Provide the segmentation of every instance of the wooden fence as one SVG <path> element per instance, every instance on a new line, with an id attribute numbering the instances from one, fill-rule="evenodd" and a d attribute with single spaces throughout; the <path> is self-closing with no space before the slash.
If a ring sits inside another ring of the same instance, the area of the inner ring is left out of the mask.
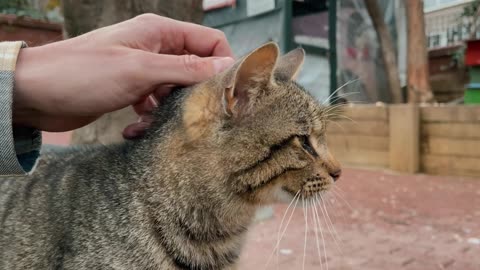
<path id="1" fill-rule="evenodd" d="M 363 166 L 392 169 L 397 171 L 411 173 L 422 172 L 434 174 L 453 175 L 480 176 L 480 106 L 457 106 L 421 107 L 405 104 L 407 105 L 396 105 L 380 106 L 366 105 L 346 107 L 343 115 L 353 120 L 340 120 L 329 125 L 327 135 L 329 148 L 339 161 L 346 165 Z"/>

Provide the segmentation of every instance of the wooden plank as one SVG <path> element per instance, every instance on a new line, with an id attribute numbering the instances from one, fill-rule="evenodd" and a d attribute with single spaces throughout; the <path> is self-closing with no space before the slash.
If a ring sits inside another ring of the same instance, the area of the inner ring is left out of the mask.
<path id="1" fill-rule="evenodd" d="M 388 168 L 388 152 L 384 151 L 365 150 L 357 151 L 345 151 L 334 149 L 330 149 L 332 152 L 334 157 L 339 160 L 342 165 L 358 165 L 375 167 Z"/>
<path id="2" fill-rule="evenodd" d="M 341 109 L 341 114 L 354 120 L 373 120 L 388 121 L 388 109 L 386 106 L 364 105 L 355 105 L 353 106 L 346 106 Z"/>
<path id="3" fill-rule="evenodd" d="M 480 106 L 466 105 L 462 106 L 455 106 L 423 107 L 420 109 L 421 113 L 421 117 L 422 121 L 429 122 L 480 122 Z"/>
<path id="4" fill-rule="evenodd" d="M 330 134 L 355 135 L 385 136 L 388 136 L 389 132 L 389 127 L 387 122 L 383 121 L 358 121 L 354 122 L 347 120 L 340 120 L 333 123 L 329 123 L 327 131 L 327 135 Z"/>
<path id="5" fill-rule="evenodd" d="M 480 158 L 480 140 L 471 140 L 465 139 L 459 140 L 447 138 L 443 138 L 429 137 L 422 145 L 422 153 L 454 156 L 475 157 Z"/>
<path id="6" fill-rule="evenodd" d="M 389 165 L 392 170 L 409 173 L 416 173 L 419 169 L 419 159 L 420 145 L 419 147 L 420 133 L 419 106 L 412 104 L 403 104 L 399 105 L 391 105 L 389 108 L 390 137 L 389 152 Z"/>
<path id="7" fill-rule="evenodd" d="M 388 137 L 384 136 L 379 136 L 357 135 L 352 135 L 332 134 L 331 136 L 327 136 L 327 141 L 329 148 L 336 148 L 348 150 L 362 149 L 382 151 L 388 151 L 389 145 L 389 141 Z"/>
<path id="8" fill-rule="evenodd" d="M 450 138 L 473 139 L 480 139 L 480 124 L 451 122 L 444 123 L 422 123 L 422 136 L 435 137 Z"/>
<path id="9" fill-rule="evenodd" d="M 445 175 L 455 175 L 476 176 L 476 177 L 480 176 L 480 158 L 459 157 L 455 156 L 428 155 L 423 155 L 421 159 L 422 165 L 422 169 L 427 173 Z"/>

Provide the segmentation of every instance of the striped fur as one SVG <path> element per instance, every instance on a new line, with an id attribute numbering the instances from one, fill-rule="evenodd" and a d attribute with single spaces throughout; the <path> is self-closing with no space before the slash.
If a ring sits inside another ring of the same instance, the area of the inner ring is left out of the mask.
<path id="1" fill-rule="evenodd" d="M 30 176 L 0 179 L 0 269 L 139 269 L 186 270 L 235 269 L 249 227 L 257 207 L 300 193 L 304 198 L 327 189 L 334 181 L 329 175 L 339 169 L 323 142 L 326 117 L 325 112 L 312 97 L 299 86 L 285 77 L 297 74 L 298 64 L 290 56 L 291 66 L 281 62 L 284 74 L 274 74 L 278 51 L 275 45 L 269 44 L 252 53 L 228 71 L 192 88 L 174 92 L 158 109 L 153 126 L 142 139 L 119 145 L 79 147 L 65 150 L 44 152 L 35 173 Z M 313 145 L 304 147 L 306 135 Z"/>

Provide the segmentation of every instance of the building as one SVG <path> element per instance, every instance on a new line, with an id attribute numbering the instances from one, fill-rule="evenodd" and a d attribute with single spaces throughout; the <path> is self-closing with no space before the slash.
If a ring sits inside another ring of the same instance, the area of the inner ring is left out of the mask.
<path id="1" fill-rule="evenodd" d="M 203 24 L 221 29 L 225 32 L 235 52 L 240 56 L 268 41 L 277 41 L 284 52 L 301 45 L 306 51 L 307 57 L 298 80 L 307 89 L 322 102 L 329 98 L 331 91 L 345 84 L 337 93 L 347 101 L 370 103 L 380 101 L 387 102 L 391 99 L 380 48 L 376 33 L 369 16 L 362 2 L 354 0 L 345 0 L 333 1 L 336 5 L 333 19 L 336 21 L 333 40 L 335 48 L 330 48 L 331 42 L 329 34 L 329 1 L 309 0 L 208 0 L 206 6 L 207 12 Z M 403 1 L 379 1 L 385 21 L 397 46 L 398 61 L 401 83 L 405 85 L 406 65 L 405 60 L 406 46 L 405 11 Z M 335 75 L 331 74 L 331 69 L 335 70 Z M 335 60 L 335 65 L 330 61 Z M 334 76 L 335 82 L 331 81 Z M 333 59 L 331 55 L 337 56 Z"/>
<path id="2" fill-rule="evenodd" d="M 242 56 L 261 45 L 270 41 L 277 42 L 283 53 L 299 46 L 303 47 L 307 54 L 302 70 L 297 80 L 316 97 L 323 102 L 330 95 L 330 75 L 329 60 L 327 55 L 328 49 L 328 16 L 326 4 L 326 0 L 319 1 L 311 0 L 296 1 L 284 0 L 208 0 L 203 2 L 206 12 L 203 23 L 208 26 L 217 28 L 224 31 L 236 55 Z"/>
<path id="3" fill-rule="evenodd" d="M 475 0 L 427 0 L 424 2 L 425 20 L 426 32 L 429 48 L 437 48 L 458 45 L 464 40 L 470 39 L 479 37 L 478 30 L 474 30 L 472 17 L 464 16 L 463 15 L 465 7 L 472 5 Z"/>

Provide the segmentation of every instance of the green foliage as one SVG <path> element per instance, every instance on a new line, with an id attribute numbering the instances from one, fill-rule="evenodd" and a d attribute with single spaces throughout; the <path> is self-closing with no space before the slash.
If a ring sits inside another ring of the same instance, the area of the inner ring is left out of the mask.
<path id="1" fill-rule="evenodd" d="M 45 15 L 40 11 L 32 8 L 28 0 L 0 0 L 0 13 L 7 14 L 13 14 L 22 17 L 28 17 L 36 19 L 46 19 Z"/>
<path id="2" fill-rule="evenodd" d="M 464 7 L 461 17 L 474 17 L 478 16 L 478 12 L 480 5 L 480 0 L 476 0 L 474 1 L 473 1 Z"/>

